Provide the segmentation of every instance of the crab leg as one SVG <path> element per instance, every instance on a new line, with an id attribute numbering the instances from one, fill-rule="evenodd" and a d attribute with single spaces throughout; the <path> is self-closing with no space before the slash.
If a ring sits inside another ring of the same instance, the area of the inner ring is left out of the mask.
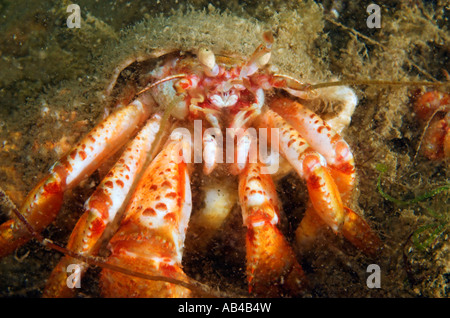
<path id="1" fill-rule="evenodd" d="M 47 175 L 40 182 L 28 195 L 20 210 L 20 212 L 34 228 L 38 232 L 42 230 L 54 220 L 60 210 L 63 200 L 63 195 L 65 191 L 72 188 L 98 168 L 105 158 L 111 155 L 121 147 L 144 121 L 148 118 L 153 101 L 142 98 L 134 101 L 127 106 L 113 113 L 100 123 L 73 148 L 69 153 L 54 164 Z M 0 225 L 0 257 L 7 255 L 31 239 L 31 235 L 23 224 L 17 219 L 12 219 Z"/>
<path id="2" fill-rule="evenodd" d="M 305 287 L 307 283 L 302 268 L 298 263 L 290 246 L 279 229 L 280 212 L 275 187 L 270 175 L 261 173 L 261 163 L 249 163 L 245 171 L 240 175 L 239 186 L 239 197 L 242 208 L 243 222 L 247 229 L 246 241 L 247 259 L 247 274 L 250 292 L 260 296 L 280 296 L 283 289 L 289 289 L 293 292 L 301 292 Z"/>
<path id="3" fill-rule="evenodd" d="M 85 202 L 85 211 L 75 227 L 69 239 L 67 248 L 72 251 L 84 255 L 91 255 L 96 254 L 99 247 L 100 240 L 107 227 L 115 219 L 118 212 L 122 207 L 133 184 L 147 159 L 156 135 L 159 129 L 161 119 L 159 115 L 155 115 L 142 129 L 138 135 L 130 142 L 125 151 L 115 165 L 106 176 L 89 199 Z M 78 265 L 81 274 L 75 277 L 80 279 L 86 268 L 86 264 L 70 257 L 64 256 L 60 261 L 53 271 L 48 281 L 44 294 L 45 297 L 70 297 L 74 295 L 74 288 L 69 288 L 66 281 L 68 276 L 67 271 L 68 266 L 72 264 Z M 71 282 L 76 285 L 76 281 Z"/>
<path id="4" fill-rule="evenodd" d="M 313 112 L 295 101 L 288 99 L 276 99 L 271 103 L 271 107 L 292 125 L 308 143 L 325 157 L 328 165 L 327 167 L 338 189 L 344 205 L 344 220 L 342 230 L 344 237 L 364 252 L 368 254 L 374 254 L 379 247 L 380 243 L 379 237 L 373 232 L 365 221 L 353 211 L 345 205 L 350 205 L 356 181 L 356 173 L 353 156 L 349 146 L 341 136 L 323 120 Z M 347 94 L 352 100 L 352 95 L 347 88 L 344 95 Z M 315 213 L 314 209 L 307 209 L 306 213 Z M 320 222 L 312 222 L 316 227 L 320 227 Z M 300 235 L 301 227 L 297 231 L 297 235 Z M 312 217 L 310 219 L 318 219 Z"/>
<path id="5" fill-rule="evenodd" d="M 203 157 L 205 161 L 204 167 L 203 171 L 205 175 L 208 175 L 213 171 L 216 166 L 217 162 L 217 154 L 219 149 L 218 146 L 216 138 L 210 132 L 206 131 L 204 134 L 203 139 Z"/>
<path id="6" fill-rule="evenodd" d="M 256 145 L 255 141 L 257 140 L 256 131 L 254 128 L 243 129 L 241 128 L 232 132 L 227 135 L 234 144 L 234 140 L 230 138 L 236 137 L 236 150 L 232 152 L 228 148 L 226 152 L 234 153 L 234 157 L 231 162 L 230 169 L 230 173 L 237 175 L 243 172 L 248 162 L 256 163 L 256 149 L 254 146 Z M 228 142 L 227 146 L 230 146 L 230 142 Z"/>
<path id="7" fill-rule="evenodd" d="M 221 132 L 219 128 L 209 128 L 204 131 L 202 142 L 203 140 L 203 154 L 204 164 L 203 171 L 205 175 L 209 175 L 214 170 L 218 163 L 222 163 L 223 159 L 222 147 L 223 143 L 223 137 Z"/>
<path id="8" fill-rule="evenodd" d="M 370 254 L 374 252 L 378 246 L 379 240 L 364 220 L 354 212 L 343 204 L 340 193 L 340 189 L 336 184 L 333 179 L 332 173 L 328 170 L 325 159 L 310 147 L 306 140 L 301 137 L 299 132 L 290 125 L 279 115 L 272 110 L 268 110 L 262 118 L 262 124 L 270 128 L 279 128 L 279 148 L 281 153 L 290 163 L 296 171 L 299 176 L 306 180 L 308 190 L 313 208 L 306 209 L 308 214 L 315 213 L 319 216 L 320 220 L 312 215 L 307 215 L 305 219 L 297 231 L 306 231 L 304 235 L 297 233 L 297 238 L 313 235 L 321 225 L 322 222 L 329 226 L 335 233 L 341 233 L 357 247 Z M 344 184 L 347 188 L 349 184 Z"/>
<path id="9" fill-rule="evenodd" d="M 308 204 L 303 217 L 296 231 L 296 240 L 298 245 L 302 251 L 308 250 L 312 245 L 311 243 L 315 241 L 316 238 L 322 230 L 326 228 L 326 224 L 322 220 L 319 215 L 315 211 L 310 201 Z"/>
<path id="10" fill-rule="evenodd" d="M 342 226 L 344 215 L 344 211 L 341 198 L 338 189 L 326 167 L 326 163 L 323 157 L 319 153 L 315 152 L 293 127 L 288 124 L 283 118 L 271 110 L 268 110 L 263 118 L 263 124 L 270 128 L 275 128 L 279 129 L 279 145 L 280 153 L 286 158 L 296 171 L 300 177 L 306 180 L 309 193 L 312 203 L 314 207 L 324 221 L 328 225 L 337 233 Z"/>
<path id="11" fill-rule="evenodd" d="M 231 151 L 227 148 L 227 153 L 235 154 L 230 168 L 231 173 L 236 175 L 241 173 L 244 169 L 248 161 L 253 163 L 256 162 L 256 147 L 252 147 L 257 144 L 253 141 L 257 140 L 257 134 L 255 129 L 246 125 L 252 120 L 260 114 L 265 100 L 264 91 L 260 88 L 255 91 L 255 102 L 248 108 L 240 111 L 236 114 L 231 123 L 229 128 L 226 129 L 227 133 L 227 147 L 233 143 L 236 137 L 236 151 Z"/>
<path id="12" fill-rule="evenodd" d="M 342 229 L 342 235 L 355 246 L 368 255 L 374 255 L 379 247 L 380 243 L 378 236 L 372 231 L 366 221 L 350 209 L 344 206 L 345 214 Z M 307 248 L 314 240 L 317 236 L 319 232 L 325 228 L 325 224 L 315 211 L 313 206 L 309 205 L 296 231 L 296 240 L 298 245 L 303 249 Z"/>
<path id="13" fill-rule="evenodd" d="M 170 141 L 147 168 L 139 182 L 127 208 L 119 229 L 110 241 L 109 246 L 111 253 L 107 261 L 112 264 L 150 275 L 160 275 L 181 280 L 187 280 L 181 265 L 185 234 L 192 206 L 188 164 L 180 155 L 181 149 L 185 149 L 187 141 L 174 139 Z M 191 293 L 183 287 L 166 282 L 146 280 L 106 269 L 101 274 L 101 282 L 103 294 L 108 297 L 186 297 Z"/>
<path id="14" fill-rule="evenodd" d="M 323 155 L 328 165 L 330 172 L 334 179 L 338 187 L 344 202 L 350 199 L 356 180 L 356 175 L 353 156 L 349 146 L 341 136 L 331 128 L 328 124 L 312 111 L 304 107 L 300 104 L 288 98 L 282 98 L 278 99 L 274 99 L 269 106 L 280 115 L 305 139 L 307 143 L 319 153 Z"/>

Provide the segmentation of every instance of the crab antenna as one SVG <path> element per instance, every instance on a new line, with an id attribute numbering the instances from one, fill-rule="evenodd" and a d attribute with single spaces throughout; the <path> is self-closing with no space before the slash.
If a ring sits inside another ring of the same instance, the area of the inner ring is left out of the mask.
<path id="1" fill-rule="evenodd" d="M 309 90 L 311 86 L 311 84 L 307 84 L 302 82 L 296 78 L 285 74 L 274 73 L 273 76 L 274 77 L 282 78 L 282 79 L 286 80 L 286 86 L 291 89 L 296 90 Z"/>
<path id="2" fill-rule="evenodd" d="M 207 76 L 209 76 L 213 77 L 217 76 L 219 72 L 219 68 L 215 61 L 215 56 L 213 52 L 209 49 L 205 47 L 201 47 L 198 51 L 197 55 L 200 63 L 204 66 L 204 71 Z"/>
<path id="3" fill-rule="evenodd" d="M 369 85 L 392 86 L 420 86 L 437 87 L 441 87 L 450 86 L 450 82 L 438 82 L 416 81 L 412 81 L 408 82 L 404 81 L 394 81 L 372 80 L 340 80 L 342 81 L 327 82 L 325 83 L 313 84 L 309 86 L 309 90 L 327 87 L 347 85 Z"/>
<path id="4" fill-rule="evenodd" d="M 263 35 L 263 39 L 265 43 L 258 46 L 258 47 L 254 52 L 247 63 L 242 69 L 240 75 L 242 77 L 246 77 L 251 75 L 255 73 L 259 69 L 264 66 L 269 62 L 271 55 L 271 48 L 274 41 L 273 35 L 270 31 L 266 31 Z"/>
<path id="5" fill-rule="evenodd" d="M 149 85 L 137 93 L 137 95 L 139 95 L 158 85 L 171 80 L 178 78 L 182 78 L 186 77 L 186 74 L 175 74 L 177 75 L 172 75 L 164 78 L 153 83 Z"/>

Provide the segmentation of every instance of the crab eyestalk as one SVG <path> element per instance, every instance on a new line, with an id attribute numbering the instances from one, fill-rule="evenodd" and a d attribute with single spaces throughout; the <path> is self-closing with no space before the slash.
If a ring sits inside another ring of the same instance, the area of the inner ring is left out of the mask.
<path id="1" fill-rule="evenodd" d="M 207 76 L 214 77 L 218 75 L 219 73 L 219 68 L 217 64 L 216 65 L 215 57 L 214 53 L 209 49 L 205 47 L 201 47 L 198 51 L 197 55 L 200 63 L 204 66 L 204 71 Z"/>
<path id="2" fill-rule="evenodd" d="M 274 41 L 272 33 L 268 31 L 263 34 L 263 39 L 265 43 L 260 45 L 254 52 L 247 63 L 242 69 L 240 75 L 241 78 L 247 77 L 253 75 L 257 71 L 268 63 L 270 59 L 271 55 L 271 48 Z"/>

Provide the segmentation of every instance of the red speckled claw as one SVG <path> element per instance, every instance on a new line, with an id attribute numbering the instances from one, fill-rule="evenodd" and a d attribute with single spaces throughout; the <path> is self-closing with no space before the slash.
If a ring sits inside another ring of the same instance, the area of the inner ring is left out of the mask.
<path id="1" fill-rule="evenodd" d="M 186 278 L 181 265 L 185 234 L 192 207 L 189 172 L 188 165 L 179 157 L 180 149 L 184 149 L 183 141 L 172 140 L 158 155 L 145 171 L 137 186 L 125 212 L 125 216 L 117 232 L 110 241 L 109 246 L 111 254 L 106 262 L 149 275 L 160 275 L 182 280 Z M 183 287 L 165 282 L 145 280 L 141 278 L 129 276 L 112 270 L 104 269 L 101 276 L 101 282 L 104 296 L 109 297 L 186 297 L 190 296 L 190 291 Z"/>

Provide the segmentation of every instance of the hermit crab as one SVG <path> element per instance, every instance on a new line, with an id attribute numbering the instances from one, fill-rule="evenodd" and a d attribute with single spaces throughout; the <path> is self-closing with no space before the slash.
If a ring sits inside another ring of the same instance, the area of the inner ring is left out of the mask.
<path id="1" fill-rule="evenodd" d="M 67 247 L 73 254 L 63 257 L 48 280 L 44 295 L 48 297 L 65 297 L 73 295 L 74 291 L 67 282 L 69 265 L 79 265 L 81 278 L 88 265 L 79 257 L 95 256 L 108 233 L 114 232 L 108 239 L 109 255 L 105 263 L 146 275 L 164 277 L 168 280 L 149 280 L 105 267 L 101 272 L 102 295 L 109 297 L 187 297 L 196 295 L 187 286 L 168 281 L 190 282 L 182 269 L 183 249 L 193 206 L 191 179 L 194 170 L 200 166 L 204 178 L 211 177 L 213 186 L 204 197 L 206 223 L 213 224 L 227 206 L 227 180 L 236 180 L 233 186 L 237 189 L 243 224 L 246 228 L 246 271 L 250 295 L 262 296 L 297 295 L 307 288 L 308 280 L 298 261 L 292 245 L 283 235 L 282 224 L 285 220 L 272 177 L 284 163 L 296 171 L 297 175 L 306 182 L 310 200 L 305 215 L 296 231 L 296 246 L 300 249 L 314 238 L 319 229 L 328 227 L 368 254 L 374 254 L 381 243 L 378 236 L 361 217 L 350 208 L 356 177 L 354 158 L 349 146 L 339 134 L 349 123 L 358 99 L 350 87 L 342 86 L 329 90 L 326 97 L 296 79 L 276 72 L 269 64 L 273 39 L 270 31 L 263 34 L 263 42 L 248 59 L 223 55 L 202 47 L 190 52 L 166 52 L 147 64 L 149 69 L 139 79 L 140 91 L 123 94 L 116 110 L 101 122 L 65 155 L 50 168 L 49 172 L 28 195 L 20 210 L 23 220 L 14 218 L 0 225 L 0 256 L 8 255 L 31 238 L 29 227 L 38 233 L 55 219 L 63 203 L 63 194 L 99 168 L 106 159 L 122 148 L 124 152 L 85 204 L 85 210 L 71 234 Z M 301 100 L 326 98 L 343 106 L 335 117 L 326 121 L 302 105 Z M 124 68 L 118 67 L 117 74 Z"/>

